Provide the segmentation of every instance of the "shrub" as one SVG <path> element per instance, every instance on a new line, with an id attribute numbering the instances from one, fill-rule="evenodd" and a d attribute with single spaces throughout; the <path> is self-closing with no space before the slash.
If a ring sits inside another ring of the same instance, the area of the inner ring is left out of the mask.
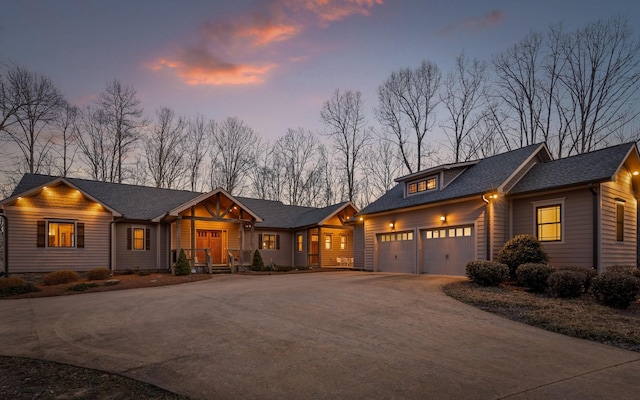
<path id="1" fill-rule="evenodd" d="M 186 275 L 190 274 L 191 270 L 191 267 L 189 261 L 186 256 L 186 254 L 182 248 L 180 252 L 180 253 L 175 265 L 174 272 L 176 276 L 182 275 Z"/>
<path id="2" fill-rule="evenodd" d="M 583 283 L 585 279 L 585 275 L 580 272 L 569 270 L 564 270 L 560 271 L 556 271 L 551 274 L 548 279 L 548 286 L 549 290 L 553 296 L 563 298 L 578 298 L 582 293 L 584 288 Z"/>
<path id="3" fill-rule="evenodd" d="M 265 266 L 259 250 L 256 249 L 254 252 L 253 257 L 252 263 L 251 270 L 256 271 L 261 271 L 265 270 Z"/>
<path id="4" fill-rule="evenodd" d="M 633 276 L 608 271 L 601 274 L 592 280 L 592 291 L 597 301 L 607 306 L 619 308 L 627 308 L 632 302 L 636 300 L 640 287 L 638 279 Z"/>
<path id="5" fill-rule="evenodd" d="M 21 278 L 17 277 L 5 277 L 0 279 L 0 297 L 4 297 L 26 293 L 32 292 L 39 291 L 33 283 L 27 282 Z"/>
<path id="6" fill-rule="evenodd" d="M 43 281 L 42 279 L 42 284 L 48 286 L 68 283 L 76 281 L 79 279 L 78 275 L 76 271 L 66 270 L 61 270 L 59 271 L 52 272 L 44 276 Z"/>
<path id="7" fill-rule="evenodd" d="M 583 280 L 582 284 L 584 293 L 589 290 L 592 279 L 597 276 L 597 272 L 594 268 L 590 267 L 572 266 L 558 266 L 553 268 L 557 271 L 572 271 L 581 274 Z"/>
<path id="8" fill-rule="evenodd" d="M 519 265 L 529 263 L 545 263 L 548 261 L 548 257 L 546 253 L 542 248 L 539 241 L 531 235 L 518 235 L 507 241 L 498 254 L 498 262 L 505 264 L 509 267 L 509 271 L 511 278 L 515 278 L 516 269 Z"/>
<path id="9" fill-rule="evenodd" d="M 107 268 L 96 268 L 87 272 L 87 279 L 90 280 L 105 280 L 110 278 L 111 276 L 111 271 Z"/>
<path id="10" fill-rule="evenodd" d="M 507 280 L 509 275 L 509 270 L 507 266 L 503 264 L 491 261 L 481 260 L 469 262 L 466 266 L 466 273 L 470 280 L 475 283 L 482 286 L 498 286 Z"/>
<path id="11" fill-rule="evenodd" d="M 66 290 L 71 291 L 83 291 L 87 290 L 91 288 L 98 287 L 99 285 L 95 283 L 81 283 L 74 285 L 71 286 Z"/>
<path id="12" fill-rule="evenodd" d="M 614 265 L 606 268 L 606 272 L 621 273 L 619 274 L 631 275 L 640 278 L 640 269 L 637 267 L 633 265 Z"/>
<path id="13" fill-rule="evenodd" d="M 516 271 L 516 275 L 518 283 L 529 288 L 533 291 L 542 292 L 547 288 L 547 281 L 550 275 L 554 272 L 554 268 L 546 264 L 532 263 L 526 263 L 517 267 Z"/>

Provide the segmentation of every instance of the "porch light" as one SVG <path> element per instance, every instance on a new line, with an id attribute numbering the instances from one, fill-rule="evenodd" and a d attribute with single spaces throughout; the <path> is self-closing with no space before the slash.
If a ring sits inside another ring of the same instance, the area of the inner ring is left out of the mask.
<path id="1" fill-rule="evenodd" d="M 444 215 L 440 217 L 440 221 L 445 222 L 446 220 L 446 215 L 445 217 Z"/>
<path id="2" fill-rule="evenodd" d="M 392 221 L 389 225 L 389 227 L 393 230 L 395 225 L 394 224 Z"/>
<path id="3" fill-rule="evenodd" d="M 359 219 L 360 221 L 364 221 L 362 220 L 365 218 L 361 217 Z"/>
<path id="4" fill-rule="evenodd" d="M 640 173 L 639 171 L 633 171 L 632 175 L 634 176 L 638 176 Z"/>

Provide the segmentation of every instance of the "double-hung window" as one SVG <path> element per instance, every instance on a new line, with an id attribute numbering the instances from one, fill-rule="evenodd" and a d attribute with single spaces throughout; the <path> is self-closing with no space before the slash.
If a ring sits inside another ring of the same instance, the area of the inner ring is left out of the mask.
<path id="1" fill-rule="evenodd" d="M 539 204 L 535 205 L 535 213 L 536 235 L 537 239 L 542 242 L 558 242 L 563 240 L 563 209 L 563 203 L 557 203 L 555 204 Z"/>

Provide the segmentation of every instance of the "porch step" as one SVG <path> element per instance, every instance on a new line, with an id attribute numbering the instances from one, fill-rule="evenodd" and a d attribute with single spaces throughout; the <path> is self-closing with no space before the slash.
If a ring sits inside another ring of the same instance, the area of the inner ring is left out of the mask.
<path id="1" fill-rule="evenodd" d="M 211 267 L 211 271 L 213 274 L 220 273 L 231 273 L 231 271 L 230 267 L 226 266 L 213 266 Z"/>

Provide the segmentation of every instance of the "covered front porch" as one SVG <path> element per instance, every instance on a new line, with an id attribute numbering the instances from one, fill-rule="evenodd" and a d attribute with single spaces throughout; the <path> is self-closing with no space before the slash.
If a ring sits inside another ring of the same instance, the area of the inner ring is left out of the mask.
<path id="1" fill-rule="evenodd" d="M 217 189 L 210 193 L 204 194 L 191 202 L 173 210 L 165 216 L 163 222 L 170 223 L 170 231 L 171 270 L 175 273 L 175 264 L 181 251 L 184 251 L 190 263 L 192 271 L 208 273 L 221 272 L 235 272 L 244 267 L 250 267 L 252 260 L 252 253 L 257 246 L 252 240 L 255 223 L 262 219 L 251 211 L 236 199 L 221 189 Z"/>

